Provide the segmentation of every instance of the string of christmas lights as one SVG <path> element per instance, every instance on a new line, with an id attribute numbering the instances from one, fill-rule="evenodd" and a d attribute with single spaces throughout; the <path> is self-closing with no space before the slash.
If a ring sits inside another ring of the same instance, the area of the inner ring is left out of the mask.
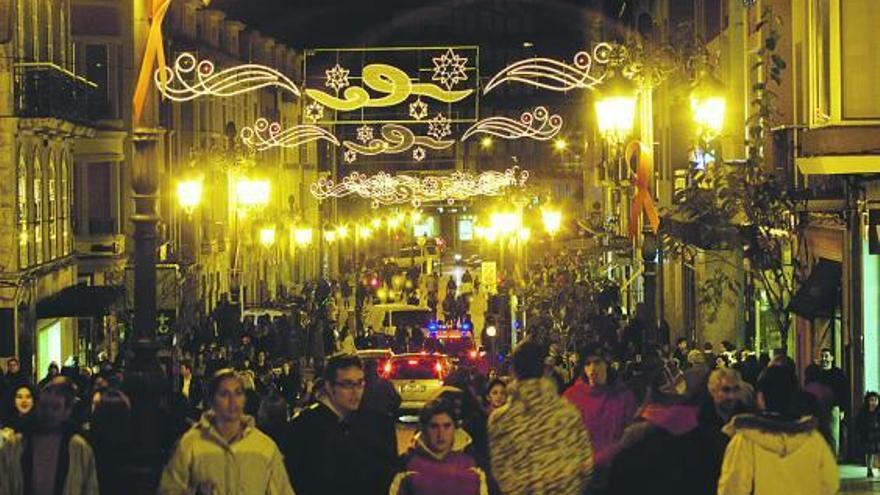
<path id="1" fill-rule="evenodd" d="M 592 56 L 586 51 L 578 52 L 573 58 L 573 65 L 547 58 L 539 57 L 526 59 L 513 63 L 495 75 L 487 84 L 484 89 L 484 94 L 488 94 L 491 90 L 500 85 L 511 82 L 517 82 L 536 87 L 561 92 L 581 88 L 592 89 L 604 79 L 604 75 L 596 77 L 590 74 L 593 63 L 604 64 L 608 63 L 613 47 L 607 43 L 599 43 L 593 50 Z"/>
<path id="2" fill-rule="evenodd" d="M 411 129 L 397 124 L 385 124 L 380 131 L 380 138 L 371 138 L 364 143 L 346 140 L 342 144 L 346 149 L 344 160 L 348 163 L 354 162 L 358 155 L 374 156 L 381 154 L 394 154 L 404 152 L 414 147 L 422 147 L 437 150 L 446 149 L 454 144 L 455 140 L 448 140 L 436 139 L 430 136 L 415 136 Z M 368 137 L 364 133 L 361 137 Z M 416 158 L 417 162 L 421 160 Z"/>
<path id="3" fill-rule="evenodd" d="M 449 204 L 476 196 L 497 196 L 510 187 L 522 187 L 529 178 L 529 172 L 513 167 L 502 172 L 490 171 L 475 175 L 470 173 L 458 171 L 448 175 L 419 177 L 407 175 L 391 175 L 383 171 L 371 176 L 355 172 L 336 183 L 329 179 L 322 179 L 310 186 L 311 193 L 319 200 L 355 195 L 371 201 L 372 207 L 409 203 L 416 207 L 427 202 L 445 202 Z"/>
<path id="4" fill-rule="evenodd" d="M 194 54 L 186 52 L 177 57 L 172 67 L 160 67 L 154 74 L 154 82 L 163 96 L 173 101 L 180 102 L 188 101 L 205 96 L 228 97 L 263 88 L 273 86 L 290 92 L 296 96 L 300 96 L 300 90 L 289 78 L 277 70 L 267 66 L 255 64 L 243 64 L 216 71 L 214 63 L 208 60 L 198 61 Z"/>
<path id="5" fill-rule="evenodd" d="M 245 127 L 241 129 L 240 136 L 244 144 L 257 151 L 264 151 L 275 147 L 294 148 L 307 143 L 323 139 L 339 146 L 339 141 L 332 133 L 318 126 L 305 124 L 294 126 L 284 130 L 278 122 L 270 122 L 264 118 L 258 118 L 252 127 Z"/>
<path id="6" fill-rule="evenodd" d="M 475 134 L 486 134 L 509 140 L 528 138 L 544 141 L 552 139 L 559 133 L 563 125 L 563 118 L 557 114 L 550 114 L 546 107 L 538 106 L 531 112 L 525 112 L 521 115 L 519 120 L 498 116 L 486 118 L 472 125 L 461 137 L 462 142 Z"/>

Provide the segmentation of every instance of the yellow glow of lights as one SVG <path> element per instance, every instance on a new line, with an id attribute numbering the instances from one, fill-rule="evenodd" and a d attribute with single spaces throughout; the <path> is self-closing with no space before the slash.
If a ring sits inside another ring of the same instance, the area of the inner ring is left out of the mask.
<path id="1" fill-rule="evenodd" d="M 397 215 L 393 215 L 395 216 L 390 216 L 387 220 L 387 224 L 389 228 L 393 229 L 397 229 L 400 225 L 401 221 L 401 218 Z"/>
<path id="2" fill-rule="evenodd" d="M 190 215 L 196 207 L 200 205 L 203 189 L 203 178 L 199 177 L 193 179 L 178 181 L 177 190 L 178 200 L 181 207 Z"/>
<path id="3" fill-rule="evenodd" d="M 377 228 L 381 227 L 381 219 L 379 218 L 375 218 L 371 220 L 371 224 L 374 229 L 379 229 Z"/>
<path id="4" fill-rule="evenodd" d="M 294 230 L 293 234 L 295 243 L 299 246 L 307 246 L 311 244 L 313 237 L 313 230 L 310 228 L 299 228 Z"/>
<path id="5" fill-rule="evenodd" d="M 499 72 L 487 83 L 484 89 L 484 95 L 499 85 L 510 82 L 517 82 L 536 87 L 560 92 L 580 88 L 593 88 L 602 81 L 604 77 L 596 77 L 590 74 L 593 61 L 602 64 L 607 63 L 613 47 L 607 43 L 600 43 L 594 47 L 592 57 L 588 52 L 580 51 L 573 58 L 573 66 L 557 60 L 542 57 L 525 59 L 512 64 Z"/>
<path id="6" fill-rule="evenodd" d="M 337 232 L 334 230 L 326 230 L 328 231 L 324 231 L 323 236 L 325 241 L 329 243 L 333 243 L 337 238 Z"/>
<path id="7" fill-rule="evenodd" d="M 270 196 L 270 183 L 265 180 L 258 180 L 242 179 L 237 182 L 236 187 L 236 194 L 238 202 L 243 206 L 248 207 L 255 207 L 264 206 L 268 204 Z"/>
<path id="8" fill-rule="evenodd" d="M 488 149 L 492 147 L 493 143 L 493 141 L 491 137 L 486 136 L 481 139 L 480 144 L 483 149 Z"/>
<path id="9" fill-rule="evenodd" d="M 413 210 L 410 214 L 410 221 L 414 224 L 418 222 L 419 222 L 422 217 L 422 215 L 421 211 L 417 210 Z"/>
<path id="10" fill-rule="evenodd" d="M 703 137 L 710 140 L 719 135 L 723 131 L 726 103 L 725 98 L 721 96 L 701 98 L 694 96 L 690 101 L 694 121 L 698 129 L 699 134 Z"/>
<path id="11" fill-rule="evenodd" d="M 564 139 L 563 138 L 559 138 L 554 141 L 553 145 L 555 150 L 559 152 L 566 150 L 568 146 L 568 142 Z"/>
<path id="12" fill-rule="evenodd" d="M 491 117 L 481 120 L 471 126 L 462 136 L 461 141 L 465 141 L 471 136 L 478 133 L 510 140 L 524 138 L 530 138 L 543 141 L 550 140 L 559 133 L 563 125 L 563 118 L 557 114 L 552 114 L 543 106 L 538 106 L 531 112 L 523 112 L 518 120 L 499 116 Z"/>
<path id="13" fill-rule="evenodd" d="M 489 337 L 495 337 L 497 334 L 497 328 L 493 325 L 491 325 L 486 328 L 486 335 Z"/>
<path id="14" fill-rule="evenodd" d="M 261 244 L 265 247 L 270 247 L 274 245 L 276 238 L 276 231 L 274 227 L 269 227 L 260 229 L 259 234 L 259 239 Z"/>
<path id="15" fill-rule="evenodd" d="M 543 224 L 545 231 L 552 237 L 558 233 L 561 227 L 562 219 L 562 213 L 557 210 L 543 209 L 541 210 Z"/>
<path id="16" fill-rule="evenodd" d="M 614 141 L 622 141 L 632 132 L 636 107 L 636 99 L 633 97 L 627 97 L 619 96 L 603 98 L 596 101 L 595 105 L 598 121 L 599 130 L 601 134 Z"/>
<path id="17" fill-rule="evenodd" d="M 346 238 L 349 232 L 348 227 L 345 225 L 341 225 L 337 227 L 336 232 L 336 236 L 341 239 L 342 239 Z"/>
<path id="18" fill-rule="evenodd" d="M 358 237 L 361 239 L 368 239 L 372 236 L 373 230 L 368 227 L 358 227 L 357 232 Z"/>
<path id="19" fill-rule="evenodd" d="M 522 241 L 528 241 L 531 237 L 531 231 L 529 228 L 525 227 L 521 227 L 517 232 L 519 240 Z"/>
<path id="20" fill-rule="evenodd" d="M 491 226 L 490 228 L 498 232 L 499 234 L 506 235 L 517 232 L 522 225 L 522 216 L 513 212 L 500 212 L 491 214 L 490 219 Z"/>

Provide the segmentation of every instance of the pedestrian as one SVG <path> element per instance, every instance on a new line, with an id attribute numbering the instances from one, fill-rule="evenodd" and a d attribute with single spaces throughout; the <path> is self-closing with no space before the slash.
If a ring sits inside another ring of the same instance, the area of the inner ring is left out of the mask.
<path id="1" fill-rule="evenodd" d="M 98 495 L 99 491 L 94 454 L 87 441 L 76 432 L 75 426 L 70 423 L 76 397 L 75 384 L 67 377 L 55 377 L 44 385 L 37 396 L 36 419 L 31 428 L 7 437 L 0 448 L 0 465 L 3 469 L 0 478 L 0 495 L 12 495 L 62 493 L 66 495 Z"/>
<path id="2" fill-rule="evenodd" d="M 34 418 L 35 392 L 34 388 L 30 385 L 26 383 L 20 383 L 11 389 L 4 405 L 3 425 L 17 432 L 22 432 Z"/>
<path id="3" fill-rule="evenodd" d="M 202 402 L 204 393 L 203 384 L 200 378 L 194 375 L 191 361 L 187 360 L 183 360 L 180 364 L 180 373 L 177 379 L 175 387 L 175 392 L 180 394 L 183 398 L 186 408 L 186 417 L 195 422 L 200 416 L 203 406 Z"/>
<path id="4" fill-rule="evenodd" d="M 354 339 L 348 327 L 349 326 L 343 326 L 339 334 L 339 342 L 338 349 L 340 353 L 347 354 L 354 354 L 357 350 Z"/>
<path id="5" fill-rule="evenodd" d="M 235 495 L 239 494 L 270 495 L 293 495 L 293 491 L 279 450 L 272 439 L 257 429 L 254 418 L 244 414 L 245 394 L 243 379 L 232 369 L 218 370 L 209 383 L 206 398 L 211 406 L 202 416 L 199 422 L 183 435 L 162 474 L 159 489 L 159 495 L 181 495 L 193 493 L 209 493 L 213 495 Z"/>
<path id="6" fill-rule="evenodd" d="M 8 390 L 20 384 L 25 383 L 31 384 L 33 383 L 28 377 L 26 373 L 21 370 L 19 360 L 15 357 L 7 359 L 6 366 L 6 371 L 4 376 L 6 385 Z"/>
<path id="7" fill-rule="evenodd" d="M 819 368 L 817 381 L 828 387 L 833 393 L 833 399 L 830 416 L 830 428 L 835 456 L 841 456 L 840 447 L 840 437 L 841 423 L 846 420 L 849 409 L 850 398 L 849 393 L 849 382 L 847 376 L 841 369 L 834 366 L 834 356 L 830 348 L 822 348 L 818 358 L 818 364 L 812 364 L 807 368 L 814 367 Z"/>
<path id="8" fill-rule="evenodd" d="M 526 341 L 518 346 L 512 355 L 512 367 L 515 380 L 508 388 L 509 397 L 507 403 L 492 413 L 488 425 L 491 471 L 502 492 L 508 495 L 579 495 L 590 478 L 593 464 L 590 440 L 577 409 L 557 395 L 555 383 L 543 376 L 545 351 L 538 343 Z"/>
<path id="9" fill-rule="evenodd" d="M 491 415 L 491 413 L 498 409 L 506 403 L 507 399 L 506 383 L 502 379 L 495 378 L 488 383 L 484 399 L 487 414 Z"/>
<path id="10" fill-rule="evenodd" d="M 607 358 L 600 344 L 589 344 L 581 351 L 579 375 L 575 383 L 565 391 L 564 397 L 579 410 L 584 427 L 589 432 L 594 454 L 594 466 L 598 469 L 606 467 L 611 460 L 617 443 L 620 439 L 625 429 L 634 419 L 637 407 L 634 394 L 614 377 L 609 378 L 609 367 Z"/>
<path id="11" fill-rule="evenodd" d="M 761 374 L 757 385 L 759 413 L 736 416 L 723 430 L 732 438 L 725 452 L 721 475 L 718 484 L 718 495 L 774 495 L 782 493 L 795 493 L 801 495 L 835 495 L 839 488 L 838 467 L 831 449 L 818 431 L 816 419 L 811 416 L 800 416 L 797 410 L 797 394 L 799 389 L 796 374 L 786 366 L 770 366 Z"/>
<path id="12" fill-rule="evenodd" d="M 364 362 L 365 385 L 361 407 L 387 416 L 392 418 L 396 418 L 402 399 L 395 387 L 391 382 L 379 374 L 378 369 L 378 363 L 375 359 Z"/>
<path id="13" fill-rule="evenodd" d="M 101 495 L 116 495 L 125 493 L 129 486 L 125 474 L 126 468 L 130 467 L 134 450 L 131 420 L 131 405 L 127 396 L 121 391 L 115 388 L 109 388 L 94 394 L 91 404 L 91 415 L 86 438 L 94 450 L 98 483 Z"/>
<path id="14" fill-rule="evenodd" d="M 470 436 L 457 426 L 457 418 L 454 406 L 446 400 L 440 399 L 428 403 L 420 412 L 420 430 L 413 439 L 413 445 L 403 459 L 403 471 L 396 475 L 389 491 L 389 495 L 442 495 L 446 494 L 467 495 L 483 495 L 488 491 L 486 475 L 468 451 L 471 444 Z"/>
<path id="15" fill-rule="evenodd" d="M 315 389 L 317 400 L 298 414 L 291 423 L 291 447 L 285 454 L 293 473 L 292 481 L 297 495 L 351 494 L 386 495 L 396 469 L 397 447 L 393 420 L 368 410 L 359 411 L 366 383 L 361 359 L 355 355 L 336 354 L 327 359 L 322 378 L 322 393 Z"/>
<path id="16" fill-rule="evenodd" d="M 873 468 L 875 464 L 875 457 L 880 451 L 880 396 L 877 392 L 869 391 L 865 395 L 861 411 L 856 421 L 858 441 L 865 456 L 865 462 L 867 470 L 867 477 L 874 478 Z"/>
<path id="17" fill-rule="evenodd" d="M 648 387 L 645 403 L 638 412 L 635 420 L 625 431 L 610 469 L 607 493 L 621 495 L 648 493 L 675 493 L 679 495 L 701 495 L 710 493 L 711 480 L 707 479 L 706 446 L 697 428 L 697 407 L 689 402 L 688 384 L 681 371 L 653 355 L 645 364 L 645 371 Z"/>
<path id="18" fill-rule="evenodd" d="M 59 375 L 60 373 L 59 365 L 54 361 L 49 364 L 47 369 L 47 373 L 45 377 L 38 382 L 37 389 L 42 390 L 45 385 L 49 383 L 54 377 Z"/>

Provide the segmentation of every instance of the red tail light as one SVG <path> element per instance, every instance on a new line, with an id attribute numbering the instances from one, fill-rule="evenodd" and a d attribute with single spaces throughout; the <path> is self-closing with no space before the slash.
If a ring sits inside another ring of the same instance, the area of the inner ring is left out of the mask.
<path id="1" fill-rule="evenodd" d="M 387 361 L 384 365 L 384 373 L 387 377 L 388 376 L 391 374 L 392 370 L 392 363 L 389 361 Z"/>
<path id="2" fill-rule="evenodd" d="M 473 350 L 469 353 L 471 359 L 476 359 L 478 354 L 477 351 Z"/>
<path id="3" fill-rule="evenodd" d="M 418 360 L 414 359 L 410 359 L 406 361 L 410 365 L 416 365 L 418 364 Z"/>

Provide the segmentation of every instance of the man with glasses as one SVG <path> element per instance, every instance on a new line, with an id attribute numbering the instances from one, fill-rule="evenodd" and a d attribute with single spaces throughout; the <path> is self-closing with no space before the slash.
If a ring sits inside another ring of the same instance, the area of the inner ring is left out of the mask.
<path id="1" fill-rule="evenodd" d="M 288 452 L 284 452 L 290 471 L 295 492 L 299 495 L 318 495 L 334 493 L 386 494 L 396 468 L 397 447 L 393 420 L 367 410 L 360 410 L 365 384 L 365 377 L 361 360 L 355 355 L 332 355 L 328 360 L 322 376 L 324 380 L 324 393 L 319 400 L 301 412 L 291 423 L 292 442 Z"/>

